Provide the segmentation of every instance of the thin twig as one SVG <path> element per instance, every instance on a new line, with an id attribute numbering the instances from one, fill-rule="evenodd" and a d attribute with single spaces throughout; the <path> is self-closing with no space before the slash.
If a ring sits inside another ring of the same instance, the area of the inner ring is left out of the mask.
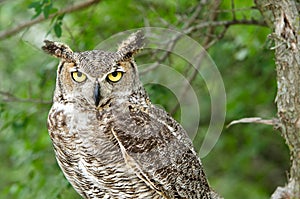
<path id="1" fill-rule="evenodd" d="M 280 122 L 279 122 L 278 118 L 267 119 L 263 119 L 259 117 L 250 117 L 248 118 L 244 118 L 237 120 L 235 120 L 229 123 L 226 127 L 227 128 L 228 128 L 233 125 L 243 123 L 256 123 L 268 125 L 271 125 L 275 127 L 279 126 Z"/>
<path id="2" fill-rule="evenodd" d="M 182 99 L 183 99 L 189 89 L 189 87 L 194 80 L 197 76 L 199 72 L 200 64 L 202 60 L 203 56 L 205 56 L 205 53 L 207 49 L 211 46 L 212 37 L 210 36 L 214 31 L 215 26 L 209 26 L 207 32 L 207 36 L 205 37 L 203 45 L 204 45 L 204 51 L 202 51 L 200 55 L 198 55 L 197 63 L 192 67 L 193 71 L 192 75 L 189 77 L 184 89 L 180 96 L 180 100 L 179 100 L 178 100 L 176 104 L 173 108 L 170 113 L 173 116 L 180 107 L 180 101 Z M 212 8 L 211 15 L 210 13 L 209 19 L 210 21 L 214 21 L 217 19 L 218 13 L 214 11 L 218 10 L 220 5 L 220 1 L 218 0 L 216 0 L 213 5 Z"/>
<path id="3" fill-rule="evenodd" d="M 189 19 L 183 24 L 182 29 L 185 29 L 191 26 L 194 22 L 199 16 L 199 14 L 200 14 L 203 7 L 203 5 L 207 4 L 206 3 L 206 0 L 201 0 L 203 1 L 200 1 L 196 7 L 195 11 L 193 13 Z"/>
<path id="4" fill-rule="evenodd" d="M 163 25 L 164 26 L 168 28 L 173 28 L 174 30 L 175 26 L 173 25 L 165 19 L 160 14 L 157 10 L 156 8 L 155 8 L 151 5 L 150 4 L 149 10 L 153 11 L 151 12 L 157 15 L 157 17 L 156 17 Z"/>
<path id="5" fill-rule="evenodd" d="M 208 15 L 209 21 L 216 21 L 218 17 L 218 13 L 215 11 L 219 10 L 220 4 L 220 0 L 214 0 L 216 1 L 212 4 L 212 8 L 209 17 Z M 213 35 L 215 28 L 215 26 L 209 26 L 207 32 L 206 30 L 207 34 L 205 35 L 207 35 L 204 40 L 203 45 L 206 47 L 210 42 L 212 39 L 210 35 Z M 205 48 L 206 50 L 209 48 Z"/>
<path id="6" fill-rule="evenodd" d="M 2 40 L 6 38 L 14 35 L 27 28 L 44 21 L 50 19 L 51 19 L 59 15 L 70 13 L 80 10 L 84 9 L 94 4 L 96 4 L 100 2 L 100 0 L 90 0 L 79 4 L 68 7 L 61 10 L 56 13 L 49 15 L 48 18 L 45 18 L 44 15 L 40 15 L 40 16 L 30 21 L 26 22 L 22 24 L 17 25 L 17 26 L 7 30 L 3 31 L 0 32 L 0 40 Z"/>
<path id="7" fill-rule="evenodd" d="M 167 49 L 159 59 L 154 63 L 153 64 L 142 71 L 140 71 L 140 75 L 143 75 L 157 68 L 160 64 L 161 63 L 166 60 L 174 47 L 175 47 L 176 43 L 178 40 L 182 35 L 183 34 L 178 34 L 173 38 L 168 41 L 167 45 Z M 182 27 L 182 29 L 185 29 L 192 25 L 195 21 L 199 15 L 201 11 L 203 6 L 206 2 L 206 0 L 201 0 L 196 7 L 195 11 L 192 14 L 191 18 L 184 23 Z"/>
<path id="8" fill-rule="evenodd" d="M 212 46 L 218 41 L 222 39 L 225 35 L 225 34 L 227 31 L 229 27 L 227 26 L 225 26 L 221 33 L 218 34 L 215 38 L 216 39 L 211 40 L 205 47 L 205 49 L 208 49 Z"/>
<path id="9" fill-rule="evenodd" d="M 143 75 L 157 68 L 160 64 L 161 63 L 166 60 L 172 51 L 172 50 L 176 44 L 176 43 L 178 40 L 182 35 L 183 34 L 178 34 L 167 43 L 167 48 L 166 50 L 161 57 L 157 59 L 157 61 L 150 66 L 140 72 L 140 75 Z"/>
<path id="10" fill-rule="evenodd" d="M 235 9 L 235 5 L 234 0 L 231 0 L 231 4 L 232 14 L 233 20 L 236 20 Z"/>
<path id="11" fill-rule="evenodd" d="M 189 34 L 194 31 L 200 29 L 208 27 L 226 26 L 237 25 L 256 25 L 264 27 L 268 27 L 266 23 L 263 21 L 261 21 L 253 19 L 250 20 L 244 19 L 240 20 L 236 20 L 224 21 L 211 21 L 200 23 L 187 29 L 183 31 L 183 33 L 188 34 Z"/>

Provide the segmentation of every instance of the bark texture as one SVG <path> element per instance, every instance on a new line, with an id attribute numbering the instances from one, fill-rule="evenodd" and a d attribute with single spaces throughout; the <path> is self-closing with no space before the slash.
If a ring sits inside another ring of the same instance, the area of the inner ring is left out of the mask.
<path id="1" fill-rule="evenodd" d="M 297 7 L 298 0 L 255 0 L 255 2 L 267 22 L 273 30 L 273 32 L 270 36 L 274 41 L 275 59 L 277 75 L 277 95 L 275 100 L 277 104 L 279 123 L 279 128 L 290 150 L 291 165 L 288 182 L 285 187 L 278 187 L 271 197 L 273 199 L 300 198 L 300 61 L 299 14 Z"/>

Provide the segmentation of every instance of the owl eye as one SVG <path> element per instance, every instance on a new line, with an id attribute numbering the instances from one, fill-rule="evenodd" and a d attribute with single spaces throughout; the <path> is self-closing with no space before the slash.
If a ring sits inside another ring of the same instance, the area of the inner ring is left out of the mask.
<path id="1" fill-rule="evenodd" d="M 78 71 L 74 71 L 76 72 L 71 72 L 72 79 L 77 82 L 80 83 L 86 80 L 87 76 L 86 78 L 86 75 Z"/>
<path id="2" fill-rule="evenodd" d="M 114 83 L 119 81 L 122 77 L 123 76 L 123 72 L 119 71 L 115 71 L 113 72 L 109 74 L 108 73 L 107 79 L 112 82 L 114 82 Z"/>

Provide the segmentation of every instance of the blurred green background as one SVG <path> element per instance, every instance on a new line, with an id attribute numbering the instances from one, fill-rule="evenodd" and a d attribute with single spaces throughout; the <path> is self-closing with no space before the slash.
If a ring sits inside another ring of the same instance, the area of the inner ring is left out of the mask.
<path id="1" fill-rule="evenodd" d="M 46 127 L 47 114 L 50 107 L 55 81 L 57 60 L 43 53 L 40 48 L 45 38 L 62 41 L 70 45 L 73 50 L 91 50 L 99 43 L 112 35 L 122 31 L 147 26 L 154 26 L 181 30 L 197 8 L 198 1 L 192 0 L 187 1 L 171 0 L 164 1 L 152 0 L 118 0 L 112 1 L 104 0 L 80 11 L 56 17 L 30 27 L 11 37 L 4 38 L 0 42 L 0 125 L 0 198 L 20 198 L 25 199 L 42 198 L 80 198 L 65 179 L 56 162 Z M 276 93 L 276 75 L 273 51 L 269 50 L 272 44 L 266 37 L 272 32 L 268 27 L 241 24 L 231 26 L 223 33 L 224 27 L 215 27 L 213 31 L 207 29 L 200 29 L 188 34 L 201 44 L 205 45 L 206 39 L 216 40 L 208 47 L 208 52 L 220 71 L 226 88 L 227 106 L 226 124 L 233 120 L 245 117 L 259 116 L 265 118 L 276 117 L 276 107 L 274 101 Z M 289 158 L 288 151 L 280 134 L 270 126 L 255 124 L 239 124 L 224 129 L 215 147 L 202 161 L 211 185 L 218 192 L 226 198 L 269 198 L 277 186 L 284 184 L 289 166 Z M 59 10 L 84 1 L 59 1 L 1 0 L 0 5 L 0 31 L 5 31 L 42 15 L 46 16 Z M 226 0 L 221 2 L 215 13 L 213 21 L 229 21 L 233 19 L 250 19 L 261 20 L 260 12 L 252 8 L 255 4 L 251 1 L 235 0 L 235 14 L 232 13 L 232 1 Z M 198 134 L 194 140 L 195 148 L 199 150 L 210 120 L 210 101 L 205 84 L 199 75 L 191 84 L 200 98 L 201 120 Z M 168 89 L 155 85 L 147 85 L 147 89 L 153 102 L 162 106 L 168 111 L 172 111 L 176 103 L 176 98 Z M 217 1 L 212 1 L 204 6 L 190 26 L 194 26 L 206 20 L 210 20 L 211 12 Z M 176 58 L 171 57 L 164 62 L 185 75 L 190 73 L 188 65 Z M 145 51 L 137 59 L 138 64 L 154 62 L 158 58 Z M 176 119 L 180 119 L 180 108 L 173 114 Z M 213 34 L 219 34 L 219 39 Z"/>

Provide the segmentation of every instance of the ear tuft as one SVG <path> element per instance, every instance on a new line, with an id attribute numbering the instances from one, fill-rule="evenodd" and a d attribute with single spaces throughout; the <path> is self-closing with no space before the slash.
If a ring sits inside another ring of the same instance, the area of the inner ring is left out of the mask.
<path id="1" fill-rule="evenodd" d="M 70 47 L 65 44 L 59 42 L 55 42 L 47 40 L 44 41 L 45 45 L 41 48 L 47 53 L 58 58 L 63 59 L 67 61 L 72 62 L 74 61 L 73 55 L 73 51 L 70 48 Z"/>
<path id="2" fill-rule="evenodd" d="M 140 30 L 136 32 L 131 34 L 127 39 L 123 41 L 119 47 L 117 52 L 121 54 L 121 56 L 125 58 L 126 59 L 130 58 L 137 53 L 142 49 L 145 43 L 145 38 L 144 33 Z"/>

